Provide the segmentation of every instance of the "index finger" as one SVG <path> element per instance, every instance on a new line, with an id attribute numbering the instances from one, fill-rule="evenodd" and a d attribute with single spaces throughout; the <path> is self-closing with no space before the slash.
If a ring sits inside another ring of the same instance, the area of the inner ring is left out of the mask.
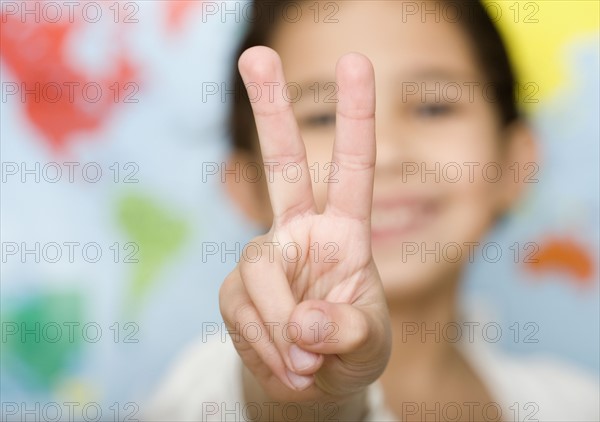
<path id="1" fill-rule="evenodd" d="M 316 211 L 305 149 L 291 104 L 283 95 L 283 88 L 286 84 L 279 55 L 272 49 L 262 46 L 247 49 L 240 57 L 238 65 L 243 80 L 247 88 L 256 124 L 262 155 L 267 177 L 269 195 L 276 223 L 284 221 L 296 215 Z"/>

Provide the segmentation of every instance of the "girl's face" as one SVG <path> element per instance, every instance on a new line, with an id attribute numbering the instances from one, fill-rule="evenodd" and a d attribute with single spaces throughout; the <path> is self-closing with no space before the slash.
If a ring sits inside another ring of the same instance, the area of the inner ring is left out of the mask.
<path id="1" fill-rule="evenodd" d="M 372 244 L 374 256 L 389 298 L 398 298 L 410 293 L 423 292 L 448 279 L 454 280 L 470 254 L 482 253 L 472 242 L 478 242 L 515 196 L 515 184 L 506 167 L 519 159 L 511 155 L 510 140 L 500 126 L 498 113 L 492 101 L 494 93 L 484 91 L 485 82 L 466 35 L 458 24 L 435 20 L 435 15 L 427 15 L 424 23 L 420 14 L 403 17 L 403 6 L 401 1 L 338 2 L 337 23 L 323 22 L 326 12 L 322 10 L 317 24 L 313 13 L 294 23 L 281 23 L 277 28 L 270 46 L 280 54 L 288 83 L 298 83 L 302 88 L 302 94 L 293 106 L 307 151 L 316 202 L 323 210 L 328 183 L 335 183 L 336 176 L 328 173 L 336 168 L 330 164 L 335 124 L 335 65 L 341 55 L 355 50 L 369 57 L 375 68 L 377 105 L 376 121 L 377 157 L 372 216 Z M 503 176 L 496 181 L 498 168 L 502 168 Z M 296 95 L 295 89 L 289 88 L 290 95 Z"/>

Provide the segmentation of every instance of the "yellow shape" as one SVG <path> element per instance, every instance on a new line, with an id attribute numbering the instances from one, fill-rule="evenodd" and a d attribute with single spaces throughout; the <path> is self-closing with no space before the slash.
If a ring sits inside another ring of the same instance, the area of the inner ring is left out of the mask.
<path id="1" fill-rule="evenodd" d="M 500 1 L 485 0 L 484 3 L 490 15 L 499 27 L 508 46 L 520 83 L 522 91 L 525 84 L 534 82 L 540 90 L 531 97 L 543 102 L 561 86 L 569 84 L 565 51 L 565 46 L 579 39 L 592 39 L 599 36 L 600 20 L 600 2 L 596 0 L 574 0 Z M 534 88 L 530 86 L 521 93 L 521 100 L 526 95 L 532 95 Z M 527 102 L 526 106 L 536 105 Z"/>
<path id="2" fill-rule="evenodd" d="M 56 390 L 55 393 L 60 400 L 81 403 L 81 405 L 98 401 L 99 395 L 95 387 L 87 381 L 83 379 L 73 377 L 64 381 Z"/>

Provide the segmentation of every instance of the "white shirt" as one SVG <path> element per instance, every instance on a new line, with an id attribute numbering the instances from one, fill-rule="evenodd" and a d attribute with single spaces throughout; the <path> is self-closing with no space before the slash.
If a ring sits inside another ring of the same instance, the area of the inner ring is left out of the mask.
<path id="1" fill-rule="evenodd" d="M 513 421 L 561 421 L 600 421 L 600 386 L 595 379 L 572 367 L 547 358 L 514 358 L 497 352 L 483 341 L 458 343 L 464 355 L 481 378 L 495 401 L 487 412 L 490 420 Z M 205 343 L 199 341 L 189 347 L 173 367 L 146 409 L 143 420 L 188 421 L 244 421 L 247 415 L 253 415 L 257 408 L 244 402 L 241 381 L 242 363 L 231 341 L 228 337 L 226 341 L 218 339 Z M 366 421 L 402 421 L 402 415 L 394 415 L 385 405 L 380 385 L 376 382 L 368 388 L 367 400 L 370 411 Z M 456 409 L 442 407 L 436 410 L 439 420 L 455 418 Z M 407 406 L 405 415 L 414 410 Z M 496 419 L 499 409 L 501 418 Z"/>

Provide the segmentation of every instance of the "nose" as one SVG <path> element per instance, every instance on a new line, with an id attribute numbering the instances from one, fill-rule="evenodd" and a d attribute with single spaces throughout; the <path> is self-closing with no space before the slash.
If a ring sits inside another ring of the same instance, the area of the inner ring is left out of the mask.
<path id="1" fill-rule="evenodd" d="M 377 144 L 376 173 L 400 173 L 402 168 L 402 163 L 412 159 L 412 154 L 410 146 L 406 139 L 406 135 L 403 131 L 398 117 L 389 112 L 383 112 L 376 115 L 376 136 Z"/>

